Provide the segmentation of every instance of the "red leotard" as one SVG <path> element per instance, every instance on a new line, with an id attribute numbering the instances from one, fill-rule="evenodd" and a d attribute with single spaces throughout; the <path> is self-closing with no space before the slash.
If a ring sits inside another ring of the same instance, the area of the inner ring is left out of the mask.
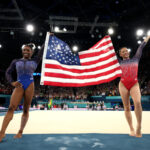
<path id="1" fill-rule="evenodd" d="M 139 47 L 135 55 L 132 59 L 122 60 L 119 61 L 119 62 L 121 66 L 122 72 L 121 81 L 128 90 L 130 90 L 133 85 L 138 82 L 138 67 L 139 61 L 141 57 L 142 53 L 142 50 L 146 44 L 146 42 L 143 42 Z"/>

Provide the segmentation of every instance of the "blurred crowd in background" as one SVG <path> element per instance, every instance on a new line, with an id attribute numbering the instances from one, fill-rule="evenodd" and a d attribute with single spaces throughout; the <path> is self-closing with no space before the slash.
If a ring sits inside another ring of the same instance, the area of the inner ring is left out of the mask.
<path id="1" fill-rule="evenodd" d="M 84 87 L 64 87 L 48 86 L 44 86 L 40 85 L 40 77 L 34 77 L 35 83 L 35 88 L 34 97 L 37 98 L 41 98 L 46 99 L 49 97 L 51 97 L 55 99 L 65 99 L 72 100 L 81 99 L 85 100 L 90 96 L 100 96 L 98 95 L 107 96 L 118 96 L 120 95 L 118 89 L 119 78 L 108 83 L 105 83 L 97 85 Z M 6 94 L 11 95 L 12 92 L 14 88 L 10 85 L 4 77 L 1 77 L 0 82 L 0 94 Z M 139 77 L 139 82 L 141 89 L 142 96 L 143 95 L 150 95 L 150 80 L 145 81 L 145 77 L 143 76 L 142 75 L 140 79 Z"/>

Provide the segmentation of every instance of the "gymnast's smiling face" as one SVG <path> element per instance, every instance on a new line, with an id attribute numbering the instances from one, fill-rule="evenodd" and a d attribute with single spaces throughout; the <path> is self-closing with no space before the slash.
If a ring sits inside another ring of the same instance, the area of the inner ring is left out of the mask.
<path id="1" fill-rule="evenodd" d="M 123 60 L 129 59 L 130 54 L 129 50 L 125 47 L 124 47 L 122 48 L 121 48 L 119 52 L 121 58 L 122 56 Z"/>
<path id="2" fill-rule="evenodd" d="M 24 46 L 22 49 L 22 54 L 24 59 L 31 59 L 33 52 L 33 50 L 28 46 Z"/>

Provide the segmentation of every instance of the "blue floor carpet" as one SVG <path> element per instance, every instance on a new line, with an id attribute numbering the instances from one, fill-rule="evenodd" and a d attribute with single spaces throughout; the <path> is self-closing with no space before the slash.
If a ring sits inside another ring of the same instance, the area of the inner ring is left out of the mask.
<path id="1" fill-rule="evenodd" d="M 150 134 L 144 134 L 142 138 L 139 138 L 131 137 L 126 134 L 24 134 L 22 138 L 20 139 L 13 139 L 14 135 L 10 134 L 7 134 L 5 138 L 0 145 L 0 150 L 150 150 Z"/>

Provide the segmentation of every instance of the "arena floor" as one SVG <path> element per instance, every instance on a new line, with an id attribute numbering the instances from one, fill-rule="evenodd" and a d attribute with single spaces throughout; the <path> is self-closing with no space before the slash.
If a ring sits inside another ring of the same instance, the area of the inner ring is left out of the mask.
<path id="1" fill-rule="evenodd" d="M 142 127 L 143 137 L 139 138 L 132 137 L 128 135 L 129 129 L 125 119 L 123 111 L 61 111 L 39 110 L 35 110 L 30 112 L 30 116 L 29 121 L 24 131 L 24 136 L 20 139 L 13 139 L 14 134 L 18 131 L 20 125 L 21 113 L 15 111 L 14 117 L 8 127 L 6 136 L 0 144 L 0 149 L 10 150 L 34 150 L 32 149 L 41 150 L 49 150 L 47 149 L 56 150 L 116 150 L 134 150 L 132 149 L 141 150 L 150 150 L 150 127 L 149 129 L 150 123 L 150 111 L 143 111 L 143 118 Z M 5 113 L 0 113 L 0 125 L 1 125 Z M 135 114 L 133 116 L 134 127 L 136 125 Z M 134 114 L 134 112 L 131 113 Z"/>
<path id="2" fill-rule="evenodd" d="M 121 134 L 127 134 L 129 133 L 129 129 L 126 120 L 125 121 L 124 111 L 60 111 L 40 110 L 36 110 L 34 111 L 30 111 L 30 115 L 29 120 L 26 127 L 24 131 L 25 134 L 50 134 L 57 133 L 61 134 L 72 133 L 100 133 Z M 23 113 L 19 113 L 15 114 L 13 119 L 9 125 L 7 131 L 7 133 L 11 134 L 15 134 L 19 128 L 20 124 L 21 114 Z M 146 134 L 150 134 L 150 111 L 143 111 L 142 128 L 142 133 Z M 136 127 L 136 123 L 135 116 L 134 112 L 132 112 L 134 127 Z M 4 116 L 0 116 L 0 124 L 1 126 L 2 122 Z"/>

